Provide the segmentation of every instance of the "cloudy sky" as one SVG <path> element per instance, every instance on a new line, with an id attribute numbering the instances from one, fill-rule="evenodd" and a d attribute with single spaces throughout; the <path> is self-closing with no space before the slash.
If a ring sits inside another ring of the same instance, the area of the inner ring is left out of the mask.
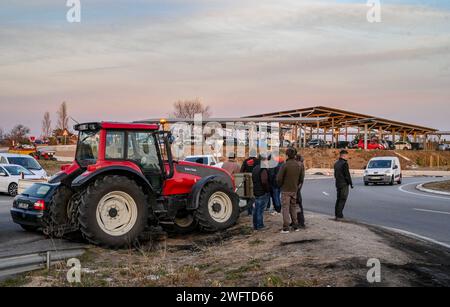
<path id="1" fill-rule="evenodd" d="M 168 115 L 175 100 L 199 97 L 212 107 L 215 116 L 239 116 L 319 105 L 334 107 L 450 130 L 450 1 L 382 0 L 382 23 L 367 22 L 367 1 L 237 0 L 82 0 L 81 23 L 67 23 L 66 18 L 66 0 L 2 0 L 0 8 L 0 126 L 7 130 L 19 122 L 31 126 L 35 135 L 40 133 L 40 122 L 45 111 L 54 113 L 61 101 L 67 101 L 71 115 L 80 121 L 112 119 L 125 121 Z"/>

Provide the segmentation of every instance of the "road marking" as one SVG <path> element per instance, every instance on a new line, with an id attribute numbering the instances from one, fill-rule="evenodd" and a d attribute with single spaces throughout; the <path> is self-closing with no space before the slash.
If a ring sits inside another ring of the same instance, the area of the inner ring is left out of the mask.
<path id="1" fill-rule="evenodd" d="M 440 211 L 431 210 L 425 209 L 421 209 L 415 208 L 412 210 L 424 212 L 434 213 L 443 214 L 450 215 L 450 212 Z"/>
<path id="2" fill-rule="evenodd" d="M 429 195 L 418 193 L 408 191 L 404 190 L 404 187 L 412 185 L 418 186 L 416 185 L 420 184 L 424 182 L 417 182 L 415 183 L 405 184 L 399 187 L 399 191 L 410 194 L 423 197 L 440 199 L 449 200 L 450 202 L 450 198 L 448 197 L 443 197 L 439 196 Z"/>
<path id="3" fill-rule="evenodd" d="M 330 196 L 330 194 L 324 191 L 325 192 L 321 192 L 326 196 Z"/>
<path id="4" fill-rule="evenodd" d="M 419 235 L 415 233 L 399 229 L 395 228 L 380 226 L 385 229 L 386 229 L 403 234 L 409 236 L 416 237 L 416 238 L 424 240 L 447 248 L 450 249 L 450 245 L 421 235 Z"/>

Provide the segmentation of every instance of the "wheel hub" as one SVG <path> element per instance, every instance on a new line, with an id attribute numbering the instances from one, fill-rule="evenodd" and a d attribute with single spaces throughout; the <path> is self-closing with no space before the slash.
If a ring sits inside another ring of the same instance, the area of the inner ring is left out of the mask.
<path id="1" fill-rule="evenodd" d="M 109 211 L 109 216 L 112 218 L 114 218 L 118 216 L 118 212 L 116 208 L 111 208 Z"/>
<path id="2" fill-rule="evenodd" d="M 222 209 L 222 208 L 221 204 L 220 204 L 216 202 L 216 204 L 215 202 L 212 206 L 213 211 L 216 213 L 220 212 Z"/>
<path id="3" fill-rule="evenodd" d="M 121 191 L 115 191 L 107 194 L 99 201 L 97 208 L 97 222 L 100 228 L 106 233 L 113 236 L 121 236 L 127 234 L 133 228 L 137 221 L 138 211 L 136 203 L 130 195 Z"/>
<path id="4" fill-rule="evenodd" d="M 227 222 L 230 218 L 232 214 L 233 209 L 233 205 L 232 201 L 228 195 L 223 192 L 219 191 L 212 194 L 208 202 L 209 213 L 212 219 L 214 219 L 216 222 L 223 223 Z"/>

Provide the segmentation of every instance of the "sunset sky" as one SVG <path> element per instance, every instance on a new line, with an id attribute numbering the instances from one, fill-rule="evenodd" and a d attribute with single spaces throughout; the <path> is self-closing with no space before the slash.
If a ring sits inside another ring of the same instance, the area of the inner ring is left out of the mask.
<path id="1" fill-rule="evenodd" d="M 8 131 L 16 123 L 27 124 L 38 136 L 44 111 L 50 111 L 53 115 L 62 101 L 67 101 L 71 115 L 79 121 L 116 120 L 127 121 L 168 115 L 175 100 L 199 97 L 210 106 L 217 117 L 240 116 L 319 105 L 334 107 L 437 128 L 450 131 L 450 1 L 382 1 L 382 23 L 368 23 L 366 1 L 238 0 L 81 0 L 82 23 L 67 23 L 65 0 L 2 0 L 0 6 L 0 127 Z"/>

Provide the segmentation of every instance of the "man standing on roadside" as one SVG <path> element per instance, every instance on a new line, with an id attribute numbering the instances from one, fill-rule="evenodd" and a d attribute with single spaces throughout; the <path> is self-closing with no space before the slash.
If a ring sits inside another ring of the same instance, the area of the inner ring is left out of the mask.
<path id="1" fill-rule="evenodd" d="M 282 166 L 277 176 L 277 181 L 278 185 L 281 189 L 282 212 L 283 218 L 283 228 L 281 232 L 284 234 L 289 234 L 291 223 L 294 231 L 299 231 L 297 215 L 297 194 L 301 180 L 301 167 L 295 159 L 296 155 L 296 150 L 293 148 L 288 148 L 286 152 L 287 160 Z"/>
<path id="2" fill-rule="evenodd" d="M 348 153 L 345 149 L 340 152 L 340 159 L 335 163 L 334 168 L 336 182 L 337 194 L 337 198 L 335 208 L 335 214 L 336 220 L 344 219 L 343 211 L 349 195 L 349 187 L 353 188 L 353 184 L 349 169 L 348 160 Z"/>
<path id="3" fill-rule="evenodd" d="M 232 175 L 238 174 L 239 173 L 241 168 L 234 158 L 236 158 L 234 153 L 230 153 L 228 157 L 228 161 L 224 162 L 222 168 Z"/>
<path id="4" fill-rule="evenodd" d="M 304 211 L 301 191 L 304 183 L 305 175 L 304 157 L 300 154 L 296 154 L 296 160 L 299 165 L 301 170 L 300 181 L 298 190 L 297 195 L 297 201 L 300 210 L 297 216 L 299 225 L 301 228 L 305 228 L 305 222 Z"/>
<path id="5" fill-rule="evenodd" d="M 271 215 L 277 216 L 281 214 L 281 194 L 280 189 L 277 183 L 277 176 L 281 167 L 283 163 L 279 156 L 273 152 L 269 157 L 269 162 L 272 161 L 273 165 L 277 166 L 269 168 L 269 180 L 271 189 L 270 193 L 272 202 L 273 209 L 270 209 L 270 204 L 268 205 L 269 211 L 272 210 Z"/>
<path id="6" fill-rule="evenodd" d="M 264 212 L 270 200 L 270 189 L 268 168 L 268 158 L 267 154 L 260 154 L 260 161 L 257 165 L 253 170 L 252 175 L 253 185 L 255 200 L 255 206 L 253 210 L 253 225 L 255 230 L 261 230 L 264 226 L 263 215 L 264 217 Z"/>

